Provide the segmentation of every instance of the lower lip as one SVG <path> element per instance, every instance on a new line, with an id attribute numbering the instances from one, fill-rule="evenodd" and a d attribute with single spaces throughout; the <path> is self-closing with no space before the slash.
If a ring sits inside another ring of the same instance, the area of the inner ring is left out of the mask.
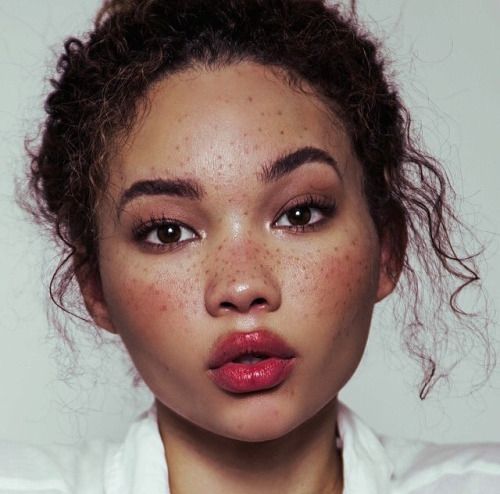
<path id="1" fill-rule="evenodd" d="M 209 371 L 209 376 L 221 389 L 235 393 L 244 393 L 269 389 L 281 384 L 288 377 L 292 370 L 295 362 L 295 358 L 281 359 L 283 358 L 271 357 L 255 363 L 240 363 L 230 362 L 218 368 Z"/>

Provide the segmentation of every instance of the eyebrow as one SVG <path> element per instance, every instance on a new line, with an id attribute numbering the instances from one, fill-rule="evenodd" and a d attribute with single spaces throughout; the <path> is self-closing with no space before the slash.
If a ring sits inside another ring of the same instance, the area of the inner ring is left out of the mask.
<path id="1" fill-rule="evenodd" d="M 122 195 L 119 202 L 119 210 L 121 211 L 126 204 L 136 198 L 143 196 L 151 196 L 162 195 L 173 196 L 195 200 L 201 200 L 206 194 L 202 185 L 194 179 L 161 179 L 143 180 L 133 183 Z M 285 154 L 272 161 L 271 163 L 264 165 L 258 175 L 258 179 L 265 184 L 277 181 L 301 166 L 309 163 L 320 162 L 331 166 L 342 181 L 342 175 L 338 167 L 336 160 L 327 152 L 319 148 L 307 146 Z"/>
<path id="2" fill-rule="evenodd" d="M 154 179 L 148 180 L 137 181 L 123 193 L 119 202 L 119 210 L 122 210 L 127 203 L 136 198 L 142 196 L 149 196 L 162 195 L 182 197 L 194 200 L 200 200 L 205 194 L 204 190 L 195 180 L 189 179 Z"/>
<path id="3" fill-rule="evenodd" d="M 336 161 L 329 153 L 319 148 L 309 146 L 298 149 L 291 153 L 285 154 L 276 159 L 272 163 L 263 166 L 258 178 L 265 183 L 274 182 L 289 174 L 302 165 L 314 162 L 322 162 L 332 167 L 342 181 L 342 174 L 341 174 Z"/>

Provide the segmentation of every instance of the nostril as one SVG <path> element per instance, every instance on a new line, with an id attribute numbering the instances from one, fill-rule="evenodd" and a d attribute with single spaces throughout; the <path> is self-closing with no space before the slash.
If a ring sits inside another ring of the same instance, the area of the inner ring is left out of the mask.
<path id="1" fill-rule="evenodd" d="M 258 298 L 254 300 L 252 304 L 253 305 L 261 306 L 266 304 L 267 302 L 265 298 Z"/>

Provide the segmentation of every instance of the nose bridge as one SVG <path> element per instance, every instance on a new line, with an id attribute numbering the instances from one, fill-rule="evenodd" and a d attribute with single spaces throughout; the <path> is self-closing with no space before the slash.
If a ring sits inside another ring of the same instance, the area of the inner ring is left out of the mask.
<path id="1" fill-rule="evenodd" d="M 245 230 L 239 229 L 236 233 L 233 229 L 232 235 L 222 238 L 213 249 L 212 253 L 207 261 L 208 265 L 205 271 L 207 273 L 205 298 L 208 312 L 215 316 L 221 315 L 228 312 L 273 311 L 277 309 L 281 303 L 281 293 L 276 271 L 271 252 L 262 239 L 253 239 Z"/>

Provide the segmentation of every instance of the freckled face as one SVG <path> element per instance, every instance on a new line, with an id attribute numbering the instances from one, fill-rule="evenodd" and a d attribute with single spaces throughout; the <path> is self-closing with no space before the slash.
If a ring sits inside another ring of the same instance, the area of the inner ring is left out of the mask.
<path id="1" fill-rule="evenodd" d="M 150 91 L 150 109 L 137 124 L 127 143 L 111 165 L 109 197 L 99 214 L 100 236 L 100 270 L 105 306 L 114 329 L 120 334 L 141 376 L 158 399 L 161 420 L 168 421 L 172 413 L 201 428 L 226 437 L 255 441 L 277 438 L 299 426 L 333 400 L 357 367 L 367 339 L 373 305 L 393 288 L 381 271 L 379 241 L 361 189 L 361 168 L 341 127 L 335 126 L 318 99 L 293 90 L 270 70 L 254 64 L 242 64 L 211 72 L 193 71 L 173 75 Z M 207 376 L 207 363 L 215 340 L 234 331 L 249 331 L 264 327 L 283 338 L 297 352 L 296 364 L 290 376 L 276 389 L 238 396 L 221 390 Z M 263 168 L 297 151 L 305 163 L 278 178 L 263 180 Z M 168 180 L 187 180 L 200 197 L 171 195 L 161 184 Z"/>

